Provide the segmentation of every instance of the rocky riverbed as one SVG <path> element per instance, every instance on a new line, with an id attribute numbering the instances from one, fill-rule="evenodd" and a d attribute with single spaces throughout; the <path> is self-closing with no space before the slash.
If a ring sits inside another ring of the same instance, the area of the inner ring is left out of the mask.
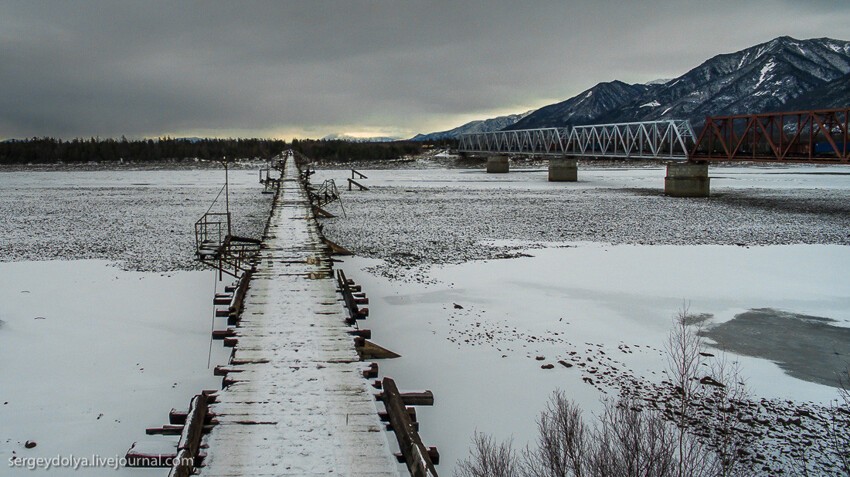
<path id="1" fill-rule="evenodd" d="M 218 195 L 214 211 L 225 211 L 225 196 L 219 194 L 225 178 L 223 169 L 210 167 L 196 168 L 106 168 L 90 166 L 17 171 L 0 170 L 0 226 L 3 232 L 1 261 L 100 259 L 114 261 L 127 270 L 148 271 L 197 270 L 201 268 L 194 258 L 194 222 L 208 210 Z M 270 207 L 272 195 L 261 194 L 254 166 L 230 171 L 230 204 L 234 234 L 260 238 Z"/>
<path id="2" fill-rule="evenodd" d="M 450 431 L 432 431 L 438 444 L 458 444 L 457 434 L 488 431 L 488 415 L 522 414 L 531 425 L 538 409 L 519 411 L 516 404 L 535 406 L 539 399 L 514 390 L 563 388 L 586 409 L 595 409 L 594 401 L 627 393 L 674 419 L 674 390 L 667 377 L 664 346 L 672 312 L 690 298 L 705 322 L 706 366 L 719 359 L 740 363 L 749 393 L 725 404 L 703 401 L 694 403 L 694 431 L 717 443 L 731 433 L 743 444 L 740 457 L 751 474 L 805 473 L 829 476 L 841 466 L 834 439 L 850 439 L 847 409 L 832 402 L 839 398 L 837 374 L 850 351 L 846 335 L 850 299 L 837 283 L 850 241 L 850 177 L 844 169 L 806 166 L 774 167 L 712 167 L 712 196 L 704 199 L 676 199 L 662 195 L 664 169 L 643 164 L 634 170 L 613 164 L 580 166 L 579 183 L 547 183 L 545 169 L 533 166 L 503 175 L 487 174 L 481 169 L 410 167 L 401 170 L 364 170 L 369 191 L 343 192 L 343 207 L 331 206 L 338 218 L 323 220 L 327 236 L 368 260 L 355 260 L 368 280 L 358 279 L 373 300 L 373 316 L 389 315 L 392 319 L 374 324 L 376 334 L 387 325 L 390 335 L 383 344 L 399 347 L 405 357 L 381 367 L 431 386 L 447 381 L 455 387 L 443 391 L 444 408 L 422 418 L 425 436 L 433 425 Z M 513 404 L 486 403 L 477 419 L 446 410 L 444 406 L 464 407 L 483 383 Z M 535 435 L 514 417 L 492 430 L 499 438 L 513 437 L 521 446 Z M 315 179 L 335 179 L 342 187 L 347 170 L 320 170 Z M 458 359 L 475 369 L 475 377 L 453 367 Z M 445 452 L 449 459 L 464 456 L 456 448 Z M 825 337 L 832 346 L 819 347 Z"/>

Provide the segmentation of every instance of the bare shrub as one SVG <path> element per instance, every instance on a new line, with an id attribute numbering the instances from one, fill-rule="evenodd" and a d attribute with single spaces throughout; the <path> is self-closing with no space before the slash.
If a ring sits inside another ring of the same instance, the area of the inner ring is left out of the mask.
<path id="1" fill-rule="evenodd" d="M 535 447 L 526 448 L 522 453 L 522 459 L 518 459 L 510 441 L 497 444 L 489 437 L 476 432 L 469 457 L 460 463 L 455 475 L 459 477 L 619 477 L 642 476 L 665 477 L 704 477 L 720 475 L 716 457 L 691 434 L 681 436 L 677 428 L 666 421 L 659 411 L 641 407 L 641 402 L 633 398 L 622 398 L 617 401 L 606 401 L 598 424 L 591 427 L 586 424 L 579 408 L 560 391 L 555 391 L 538 420 L 538 439 Z M 689 451 L 688 457 L 694 460 L 686 467 L 690 473 L 680 474 L 678 449 L 681 444 Z"/>
<path id="2" fill-rule="evenodd" d="M 593 476 L 674 476 L 677 468 L 676 447 L 677 442 L 675 429 L 667 423 L 657 411 L 641 408 L 638 400 L 624 398 L 615 403 L 606 403 L 599 425 L 594 430 L 593 448 L 590 449 L 591 461 L 589 467 Z"/>
<path id="3" fill-rule="evenodd" d="M 713 355 L 705 351 L 701 316 L 690 314 L 689 305 L 686 301 L 675 315 L 665 348 L 668 361 L 668 375 L 674 392 L 675 410 L 666 416 L 676 424 L 677 434 L 678 476 L 707 475 L 734 476 L 742 473 L 741 457 L 746 454 L 749 443 L 738 429 L 739 417 L 739 405 L 750 397 L 737 362 L 730 362 L 724 353 L 709 363 L 705 358 Z M 704 443 L 692 437 L 696 427 L 710 428 L 711 432 Z M 706 467 L 705 443 L 713 449 L 712 465 Z"/>
<path id="4" fill-rule="evenodd" d="M 455 471 L 454 475 L 458 477 L 516 477 L 521 475 L 519 469 L 518 458 L 510 440 L 502 443 L 495 443 L 491 436 L 476 432 L 473 437 L 473 445 L 468 458 L 460 461 Z"/>
<path id="5" fill-rule="evenodd" d="M 665 347 L 668 363 L 668 375 L 674 388 L 677 404 L 676 420 L 679 427 L 683 429 L 689 427 L 688 418 L 692 416 L 691 409 L 693 401 L 698 398 L 701 390 L 698 374 L 704 361 L 701 353 L 703 349 L 703 341 L 699 333 L 700 329 L 692 330 L 691 326 L 700 327 L 699 323 L 691 324 L 689 305 L 685 302 L 673 319 L 673 326 L 669 334 Z"/>
<path id="6" fill-rule="evenodd" d="M 720 468 L 720 476 L 732 476 L 739 475 L 742 471 L 742 456 L 749 452 L 750 442 L 743 432 L 739 429 L 743 403 L 747 402 L 750 398 L 741 370 L 739 362 L 729 360 L 725 354 L 711 362 L 709 369 L 712 380 L 703 387 L 707 388 L 704 393 L 707 402 L 712 403 L 711 423 L 715 431 L 711 438 L 711 444 L 717 455 Z"/>
<path id="7" fill-rule="evenodd" d="M 850 369 L 842 375 L 840 382 L 839 397 L 834 403 L 832 407 L 830 427 L 831 428 L 830 437 L 832 447 L 834 452 L 837 456 L 838 462 L 844 475 L 850 476 L 850 435 L 846 432 L 847 420 L 846 416 L 850 414 Z"/>
<path id="8" fill-rule="evenodd" d="M 580 408 L 567 399 L 562 391 L 557 390 L 553 394 L 544 410 L 538 419 L 538 447 L 524 451 L 524 475 L 531 477 L 561 477 L 586 475 L 584 471 L 588 465 L 589 431 L 582 418 Z"/>
<path id="9" fill-rule="evenodd" d="M 740 456 L 747 444 L 736 430 L 736 405 L 748 397 L 737 363 L 729 363 L 724 356 L 708 365 L 701 335 L 701 319 L 690 314 L 686 302 L 675 316 L 666 346 L 673 405 L 665 413 L 645 406 L 638 396 L 622 396 L 616 401 L 605 401 L 602 414 L 595 425 L 588 426 L 582 416 L 581 410 L 560 391 L 554 392 L 546 408 L 538 417 L 538 438 L 535 446 L 526 448 L 519 459 L 510 441 L 497 445 L 489 437 L 476 433 L 469 458 L 461 462 L 455 474 L 460 477 L 494 476 L 499 477 L 620 477 L 637 476 L 670 477 L 729 477 L 741 474 Z M 714 432 L 703 443 L 693 430 L 703 419 L 709 419 Z"/>

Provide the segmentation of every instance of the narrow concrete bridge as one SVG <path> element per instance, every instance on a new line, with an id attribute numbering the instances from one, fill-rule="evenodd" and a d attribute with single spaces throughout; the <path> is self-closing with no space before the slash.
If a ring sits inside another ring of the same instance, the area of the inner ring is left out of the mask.
<path id="1" fill-rule="evenodd" d="M 848 120 L 850 108 L 840 109 L 708 117 L 698 137 L 687 120 L 672 120 L 575 126 L 570 128 L 548 128 L 463 134 L 460 139 L 459 152 L 463 154 L 488 156 L 487 173 L 509 173 L 509 156 L 524 155 L 549 157 L 549 181 L 577 181 L 577 158 L 598 159 L 613 158 L 663 160 L 668 163 L 664 189 L 667 195 L 683 197 L 705 197 L 709 195 L 708 163 L 723 161 L 752 161 L 784 163 L 850 164 L 850 151 L 848 147 Z"/>

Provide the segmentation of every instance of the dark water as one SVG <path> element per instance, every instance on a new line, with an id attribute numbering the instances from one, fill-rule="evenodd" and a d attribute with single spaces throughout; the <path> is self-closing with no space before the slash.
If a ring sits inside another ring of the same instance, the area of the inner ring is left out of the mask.
<path id="1" fill-rule="evenodd" d="M 736 315 L 734 319 L 707 329 L 702 335 L 716 342 L 715 347 L 738 354 L 771 360 L 781 367 L 790 376 L 807 381 L 839 388 L 843 380 L 848 385 L 848 370 L 850 366 L 850 328 L 834 326 L 835 319 L 806 315 L 768 308 L 758 308 Z"/>

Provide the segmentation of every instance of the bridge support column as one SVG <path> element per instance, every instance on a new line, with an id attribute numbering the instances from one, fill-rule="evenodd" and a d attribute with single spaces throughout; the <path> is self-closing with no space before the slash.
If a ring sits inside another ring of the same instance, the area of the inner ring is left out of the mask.
<path id="1" fill-rule="evenodd" d="M 487 173 L 509 173 L 509 156 L 489 156 L 487 162 Z"/>
<path id="2" fill-rule="evenodd" d="M 683 162 L 685 163 L 668 163 L 667 168 L 667 173 L 665 179 L 665 194 L 669 196 L 678 197 L 708 197 L 710 189 L 710 179 L 708 175 L 708 163 Z"/>
<path id="3" fill-rule="evenodd" d="M 577 159 L 573 157 L 566 157 L 554 157 L 549 159 L 548 180 L 551 182 L 560 181 L 573 182 L 577 181 Z"/>

